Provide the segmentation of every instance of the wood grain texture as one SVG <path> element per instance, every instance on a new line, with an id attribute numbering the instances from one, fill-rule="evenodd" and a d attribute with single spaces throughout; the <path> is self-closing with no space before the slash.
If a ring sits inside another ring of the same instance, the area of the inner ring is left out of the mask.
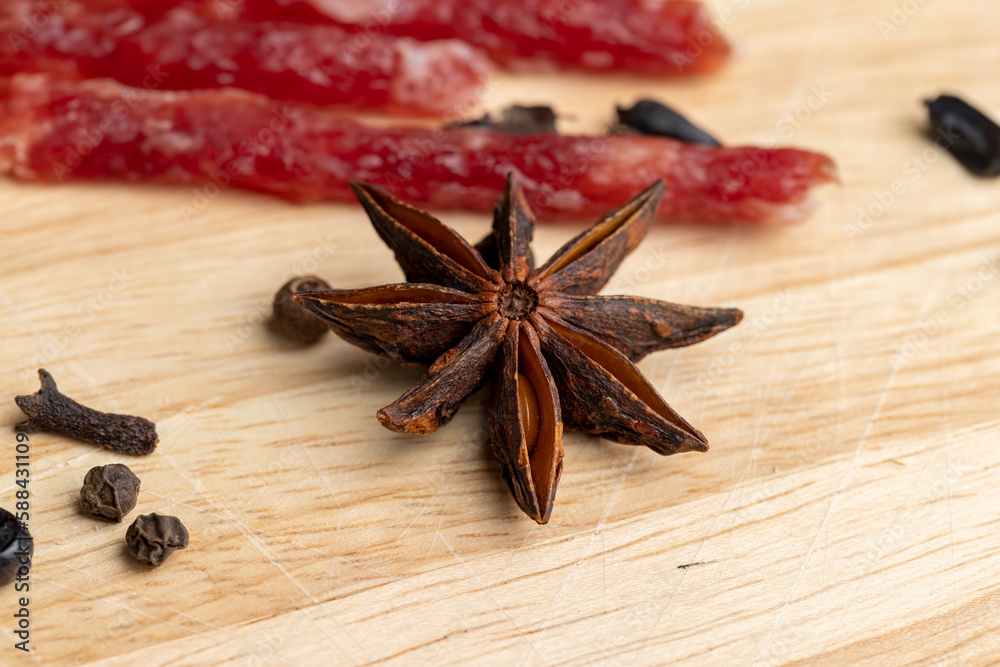
<path id="1" fill-rule="evenodd" d="M 265 197 L 227 190 L 203 202 L 189 189 L 105 185 L 53 187 L 0 183 L 0 376 L 8 397 L 36 391 L 38 366 L 49 369 L 67 395 L 98 409 L 143 415 L 157 422 L 161 444 L 151 457 L 126 460 L 143 481 L 137 513 L 178 515 L 189 528 L 192 545 L 152 572 L 127 559 L 123 525 L 96 523 L 78 510 L 79 487 L 88 468 L 124 459 L 93 447 L 42 433 L 32 436 L 32 530 L 38 544 L 31 579 L 32 654 L 15 654 L 12 617 L 18 595 L 9 587 L 0 596 L 0 664 L 440 665 L 877 664 L 910 665 L 991 664 L 1000 660 L 1000 535 L 998 386 L 1000 382 L 1000 183 L 975 180 L 927 140 L 923 98 L 955 91 L 1000 116 L 998 5 L 968 0 L 945 2 L 720 0 L 713 3 L 740 49 L 739 58 L 717 77 L 676 82 L 551 75 L 499 77 L 484 106 L 551 101 L 571 116 L 566 127 L 598 132 L 614 106 L 647 93 L 670 101 L 728 142 L 788 143 L 830 152 L 839 161 L 844 185 L 821 191 L 822 206 L 808 223 L 788 228 L 657 227 L 605 290 L 709 306 L 739 306 L 748 316 L 737 328 L 699 346 L 654 354 L 640 365 L 676 409 L 707 435 L 711 451 L 670 457 L 577 435 L 567 436 L 565 469 L 551 524 L 541 528 L 519 513 L 484 442 L 485 399 L 478 395 L 441 432 L 425 437 L 390 434 L 373 416 L 417 380 L 420 371 L 389 366 L 333 337 L 304 351 L 274 338 L 263 324 L 273 292 L 293 273 L 317 273 L 341 288 L 399 281 L 401 275 L 358 206 L 293 206 Z M 0 434 L 0 506 L 14 505 L 13 429 Z M 543 260 L 583 224 L 541 227 L 533 247 Z M 446 219 L 474 241 L 490 227 L 482 216 L 449 215 Z M 883 37 L 878 21 L 893 22 L 893 4 L 915 10 Z M 10 399 L 0 407 L 0 423 L 14 425 L 21 415 Z M 180 213 L 185 204 L 203 208 L 187 222 Z"/>

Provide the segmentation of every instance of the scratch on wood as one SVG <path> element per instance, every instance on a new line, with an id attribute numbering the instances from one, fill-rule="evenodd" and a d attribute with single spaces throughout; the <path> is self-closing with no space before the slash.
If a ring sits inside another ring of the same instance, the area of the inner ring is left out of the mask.
<path id="1" fill-rule="evenodd" d="M 681 570 L 696 566 L 713 564 L 718 563 L 718 561 L 709 561 L 695 562 L 676 566 L 678 567 L 676 568 Z"/>
<path id="2" fill-rule="evenodd" d="M 530 650 L 540 658 L 543 656 L 533 641 L 525 634 L 503 606 L 467 564 L 452 547 L 447 541 L 444 536 L 439 534 L 440 539 L 450 553 L 470 577 L 473 581 L 482 591 L 514 630 L 526 643 Z"/>

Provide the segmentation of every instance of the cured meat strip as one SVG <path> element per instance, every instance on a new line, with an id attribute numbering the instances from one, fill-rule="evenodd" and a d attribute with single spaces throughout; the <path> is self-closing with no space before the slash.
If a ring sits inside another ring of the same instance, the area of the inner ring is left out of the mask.
<path id="1" fill-rule="evenodd" d="M 708 11 L 702 3 L 689 0 L 209 0 L 83 0 L 96 8 L 105 9 L 116 4 L 129 6 L 152 15 L 161 15 L 171 7 L 182 6 L 218 20 L 294 20 L 312 24 L 325 23 L 360 27 L 360 36 L 387 33 L 408 36 L 423 40 L 459 38 L 485 49 L 496 62 L 516 67 L 526 64 L 578 68 L 596 71 L 629 71 L 654 75 L 699 73 L 715 70 L 727 60 L 732 48 L 714 28 Z"/>
<path id="2" fill-rule="evenodd" d="M 185 11 L 176 11 L 153 23 L 132 11 L 102 12 L 90 11 L 71 1 L 52 14 L 41 13 L 54 4 L 31 1 L 13 3 L 0 11 L 0 33 L 14 37 L 0 41 L 0 74 L 9 75 L 18 72 L 50 72 L 78 78 L 110 77 L 136 87 L 184 90 L 233 86 L 267 95 L 274 99 L 322 105 L 433 115 L 454 115 L 474 105 L 492 66 L 485 55 L 460 40 L 419 42 L 410 38 L 381 35 L 358 43 L 347 29 L 332 25 L 306 25 L 298 23 L 213 22 Z M 16 32 L 32 16 L 40 24 L 35 30 Z"/>
<path id="3" fill-rule="evenodd" d="M 809 211 L 808 196 L 813 186 L 836 178 L 834 163 L 826 156 L 796 149 L 724 148 L 687 144 L 664 138 L 637 136 L 586 137 L 551 134 L 512 135 L 486 129 L 374 128 L 324 114 L 309 107 L 276 104 L 263 97 L 232 89 L 176 93 L 130 89 L 106 80 L 66 81 L 39 75 L 18 75 L 0 84 L 0 170 L 23 180 L 114 179 L 208 185 L 206 190 L 235 186 L 271 193 L 294 201 L 352 200 L 349 178 L 380 185 L 416 204 L 433 208 L 490 211 L 509 171 L 517 171 L 531 204 L 545 220 L 592 218 L 622 203 L 632 193 L 661 177 L 668 185 L 658 216 L 663 220 L 765 222 L 784 222 L 802 219 Z"/>

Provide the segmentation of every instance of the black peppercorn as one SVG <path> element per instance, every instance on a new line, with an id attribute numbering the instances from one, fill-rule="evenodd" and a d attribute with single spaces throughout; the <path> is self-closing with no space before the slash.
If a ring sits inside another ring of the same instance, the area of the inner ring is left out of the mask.
<path id="1" fill-rule="evenodd" d="M 302 276 L 293 278 L 283 285 L 275 295 L 273 302 L 273 316 L 271 320 L 271 329 L 286 338 L 304 344 L 313 344 L 329 331 L 327 324 L 293 300 L 293 295 L 298 292 L 330 289 L 330 285 L 320 278 L 313 276 Z"/>
<path id="2" fill-rule="evenodd" d="M 925 102 L 929 112 L 932 132 L 935 139 L 972 173 L 984 177 L 1000 177 L 1000 127 L 996 122 L 974 107 L 958 97 L 947 95 L 942 95 L 937 98 Z"/>
<path id="3" fill-rule="evenodd" d="M 707 132 L 694 124 L 675 110 L 655 100 L 644 99 L 639 101 L 631 108 L 616 107 L 618 125 L 640 134 L 662 136 L 685 142 L 720 147 L 720 142 Z"/>
<path id="4" fill-rule="evenodd" d="M 30 534 L 25 526 L 17 521 L 16 517 L 7 510 L 0 508 L 0 586 L 4 586 L 13 581 L 16 576 L 26 576 L 30 569 L 33 552 L 33 541 Z"/>
<path id="5" fill-rule="evenodd" d="M 138 516 L 126 532 L 126 540 L 131 554 L 137 559 L 155 566 L 162 564 L 175 549 L 183 549 L 187 547 L 189 542 L 189 536 L 186 529 L 179 519 L 175 517 L 152 513 Z"/>
<path id="6" fill-rule="evenodd" d="M 500 119 L 496 119 L 488 113 L 477 119 L 455 122 L 445 125 L 443 129 L 470 128 L 486 129 L 509 134 L 522 134 L 557 133 L 557 116 L 551 107 L 544 105 L 529 106 L 513 105 L 502 110 Z"/>
<path id="7" fill-rule="evenodd" d="M 140 486 L 140 479 L 124 464 L 110 464 L 92 468 L 86 475 L 81 492 L 81 506 L 84 512 L 91 516 L 104 518 L 119 522 L 135 507 Z"/>

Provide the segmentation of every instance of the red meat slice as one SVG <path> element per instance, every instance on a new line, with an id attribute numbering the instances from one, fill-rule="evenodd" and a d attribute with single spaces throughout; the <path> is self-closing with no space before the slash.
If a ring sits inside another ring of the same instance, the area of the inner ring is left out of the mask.
<path id="1" fill-rule="evenodd" d="M 509 170 L 517 171 L 531 203 L 544 219 L 594 219 L 661 177 L 669 186 L 658 216 L 666 220 L 772 223 L 799 220 L 808 214 L 811 188 L 836 178 L 834 162 L 824 155 L 794 149 L 720 148 L 687 144 L 664 138 L 635 136 L 589 137 L 548 134 L 508 135 L 485 129 L 376 128 L 329 116 L 312 108 L 272 102 L 263 97 L 231 89 L 177 93 L 131 89 L 105 80 L 65 81 L 39 75 L 18 75 L 0 84 L 0 170 L 23 180 L 112 179 L 205 185 L 207 191 L 233 186 L 271 193 L 294 201 L 353 200 L 347 181 L 353 178 L 384 186 L 407 201 L 431 208 L 489 212 Z"/>
<path id="2" fill-rule="evenodd" d="M 215 20 L 291 20 L 314 24 L 330 23 L 354 27 L 357 36 L 388 34 L 408 36 L 422 40 L 458 38 L 485 49 L 494 61 L 517 68 L 522 65 L 579 68 L 595 71 L 627 71 L 656 75 L 701 73 L 715 70 L 727 60 L 732 50 L 727 42 L 714 28 L 708 11 L 702 3 L 691 0 L 81 0 L 96 10 L 126 5 L 155 17 L 179 5 Z"/>
<path id="3" fill-rule="evenodd" d="M 183 90 L 234 86 L 266 95 L 274 99 L 322 105 L 433 115 L 455 115 L 474 105 L 492 68 L 484 54 L 458 39 L 424 42 L 384 34 L 361 40 L 341 26 L 291 23 L 212 22 L 186 11 L 176 11 L 152 23 L 133 11 L 89 12 L 73 2 L 47 14 L 55 3 L 14 2 L 0 11 L 0 33 L 14 37 L 0 41 L 0 76 L 23 72 L 49 72 L 79 78 L 109 77 L 136 87 Z M 32 31 L 21 28 L 33 21 L 38 24 Z"/>

